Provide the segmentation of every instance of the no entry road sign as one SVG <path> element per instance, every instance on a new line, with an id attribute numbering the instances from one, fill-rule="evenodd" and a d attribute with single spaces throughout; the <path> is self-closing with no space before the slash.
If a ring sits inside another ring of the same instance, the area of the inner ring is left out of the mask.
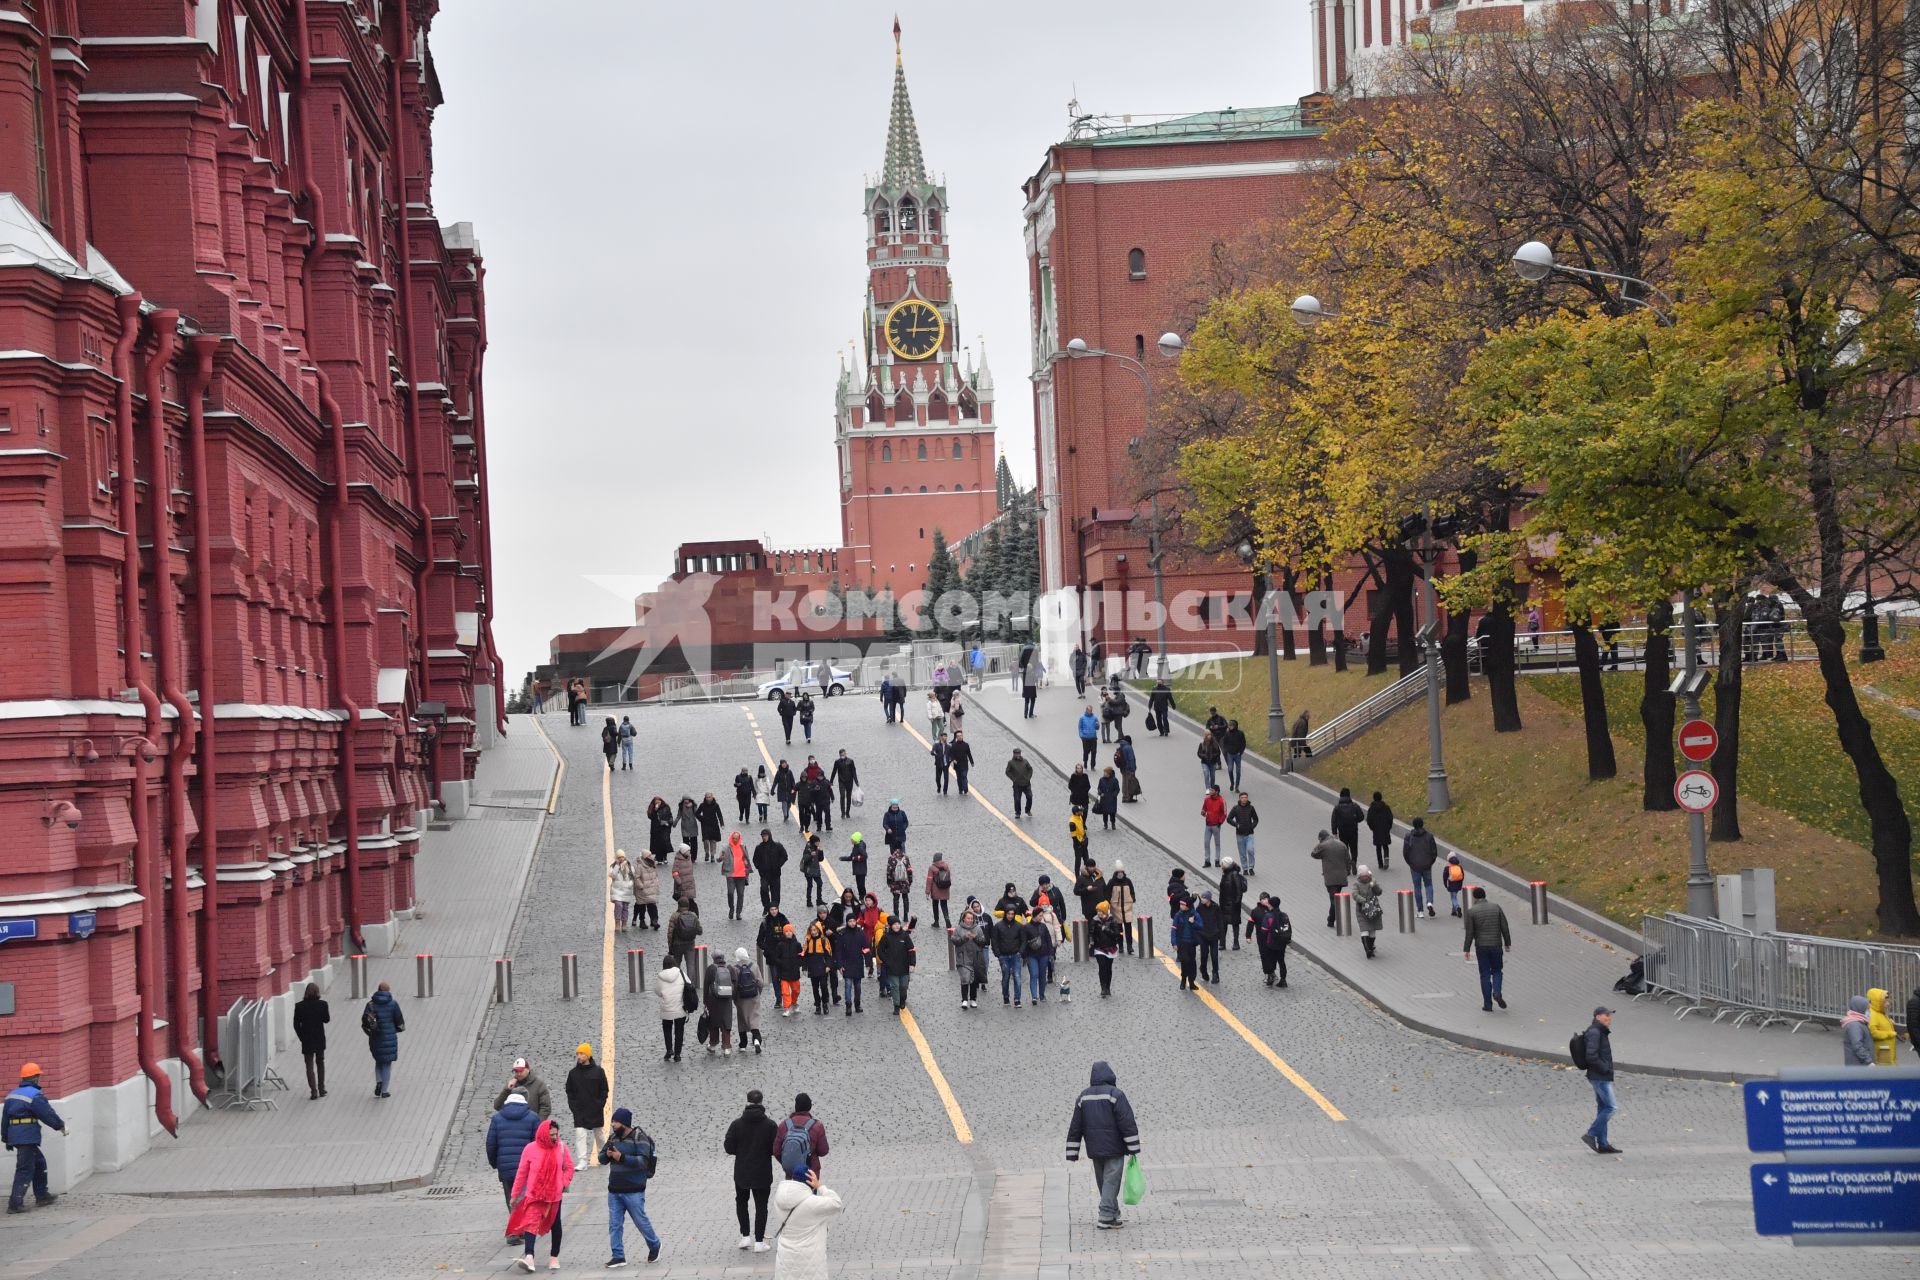
<path id="1" fill-rule="evenodd" d="M 1718 730 L 1709 722 L 1693 718 L 1682 725 L 1679 735 L 1679 748 L 1684 758 L 1693 762 L 1704 762 L 1712 758 L 1718 747 Z"/>

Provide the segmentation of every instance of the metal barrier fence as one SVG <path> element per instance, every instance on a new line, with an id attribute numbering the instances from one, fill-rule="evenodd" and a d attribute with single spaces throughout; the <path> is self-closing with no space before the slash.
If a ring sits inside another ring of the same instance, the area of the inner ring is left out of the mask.
<path id="1" fill-rule="evenodd" d="M 276 1103 L 265 1094 L 268 1085 L 285 1091 L 288 1086 L 271 1066 L 272 1046 L 272 1028 L 267 1005 L 258 999 L 242 998 L 219 1021 L 217 1032 L 219 1050 L 226 1072 L 220 1091 L 214 1095 L 220 1107 L 232 1109 L 276 1109 Z"/>
<path id="2" fill-rule="evenodd" d="M 1798 934 L 1756 933 L 1717 921 L 1667 913 L 1642 918 L 1642 951 L 1649 996 L 1677 1005 L 1676 1018 L 1699 1012 L 1740 1025 L 1790 1025 L 1795 1032 L 1809 1023 L 1837 1023 L 1846 1012 L 1849 1000 L 1877 987 L 1889 991 L 1887 1014 L 1899 1029 L 1905 1030 L 1904 994 L 1920 986 L 1920 948 L 1829 939 Z"/>

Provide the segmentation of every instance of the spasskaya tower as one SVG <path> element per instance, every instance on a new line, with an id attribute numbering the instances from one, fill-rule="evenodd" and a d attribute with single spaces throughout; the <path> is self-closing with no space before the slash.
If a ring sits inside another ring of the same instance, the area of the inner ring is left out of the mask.
<path id="1" fill-rule="evenodd" d="M 983 345 L 977 366 L 963 355 L 949 266 L 950 207 L 945 186 L 927 173 L 906 81 L 895 19 L 896 62 L 883 165 L 866 187 L 863 207 L 869 280 L 862 314 L 863 368 L 841 370 L 836 391 L 836 444 L 842 515 L 843 556 L 851 558 L 844 586 L 904 593 L 922 586 L 936 528 L 951 545 L 982 528 L 997 515 L 992 383 Z"/>

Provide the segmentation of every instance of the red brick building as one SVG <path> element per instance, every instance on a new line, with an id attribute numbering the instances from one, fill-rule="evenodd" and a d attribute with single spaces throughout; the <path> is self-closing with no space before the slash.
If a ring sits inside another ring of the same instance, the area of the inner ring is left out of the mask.
<path id="1" fill-rule="evenodd" d="M 213 1021 L 241 996 L 281 1000 L 347 947 L 385 950 L 413 898 L 411 859 L 436 790 L 457 813 L 477 754 L 497 726 L 499 665 L 493 648 L 481 365 L 485 344 L 482 262 L 470 226 L 440 226 L 431 205 L 431 119 L 441 97 L 427 42 L 438 0 L 44 0 L 0 5 L 0 459 L 0 944 L 0 980 L 15 1003 L 0 1021 L 0 1064 L 37 1060 L 74 1137 L 49 1149 L 61 1184 L 132 1159 L 203 1100 L 220 1067 L 206 1047 Z"/>

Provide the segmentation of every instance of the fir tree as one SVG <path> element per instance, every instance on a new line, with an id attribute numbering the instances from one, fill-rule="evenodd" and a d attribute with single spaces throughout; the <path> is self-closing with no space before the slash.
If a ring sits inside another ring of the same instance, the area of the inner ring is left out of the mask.
<path id="1" fill-rule="evenodd" d="M 961 587 L 960 576 L 942 530 L 936 526 L 932 534 L 932 549 L 928 560 L 922 608 L 928 634 L 951 638 L 954 633 L 940 625 L 937 616 L 937 605 L 942 596 Z"/>
<path id="2" fill-rule="evenodd" d="M 1020 492 L 1012 476 L 1010 468 L 1003 452 L 998 460 L 996 468 L 996 489 L 998 510 L 1006 511 Z"/>

